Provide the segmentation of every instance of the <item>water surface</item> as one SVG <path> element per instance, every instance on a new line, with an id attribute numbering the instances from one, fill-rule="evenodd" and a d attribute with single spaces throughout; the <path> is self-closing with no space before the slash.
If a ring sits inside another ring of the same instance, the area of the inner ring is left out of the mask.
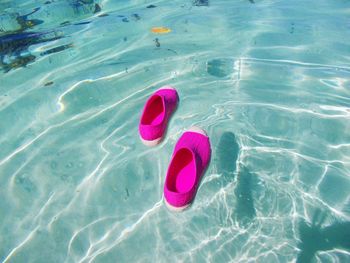
<path id="1" fill-rule="evenodd" d="M 4 0 L 0 5 L 0 261 L 11 262 L 297 262 L 350 262 L 350 256 L 350 41 L 350 2 L 345 0 L 277 1 L 270 0 L 206 1 L 177 0 L 173 1 L 84 1 L 68 0 L 44 1 Z M 163 204 L 162 191 L 166 171 L 174 145 L 183 131 L 194 125 L 204 128 L 211 138 L 213 157 L 191 209 L 179 214 L 169 212 Z M 147 97 L 159 87 L 168 84 L 177 87 L 181 103 L 170 123 L 166 139 L 159 147 L 147 148 L 139 140 L 137 128 L 141 110 Z M 151 28 L 159 26 L 170 28 L 170 33 L 158 35 L 151 32 Z"/>

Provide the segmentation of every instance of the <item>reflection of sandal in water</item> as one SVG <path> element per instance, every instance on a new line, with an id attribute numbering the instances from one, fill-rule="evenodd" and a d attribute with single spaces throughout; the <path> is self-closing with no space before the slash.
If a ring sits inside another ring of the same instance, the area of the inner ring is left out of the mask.
<path id="1" fill-rule="evenodd" d="M 167 172 L 164 188 L 164 195 L 166 204 L 173 210 L 180 211 L 188 207 L 191 202 L 194 198 L 201 178 L 209 163 L 211 154 L 211 150 L 209 138 L 204 131 L 194 126 L 183 134 L 177 143 Z"/>
<path id="2" fill-rule="evenodd" d="M 139 126 L 139 131 L 141 139 L 145 145 L 152 146 L 156 145 L 160 142 L 164 135 L 169 119 L 174 111 L 177 105 L 178 101 L 178 96 L 177 91 L 173 88 L 169 86 L 165 86 L 156 91 L 148 100 L 145 105 L 141 118 Z"/>

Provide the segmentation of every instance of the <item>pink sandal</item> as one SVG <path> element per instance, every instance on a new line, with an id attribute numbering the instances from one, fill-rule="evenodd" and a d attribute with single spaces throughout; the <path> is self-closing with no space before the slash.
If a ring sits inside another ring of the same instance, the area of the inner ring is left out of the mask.
<path id="1" fill-rule="evenodd" d="M 160 142 L 163 137 L 166 130 L 167 124 L 178 103 L 178 96 L 177 91 L 173 88 L 169 86 L 164 86 L 156 91 L 147 101 L 144 107 L 141 118 L 139 126 L 139 131 L 141 139 L 144 144 L 148 146 L 155 146 Z"/>
<path id="2" fill-rule="evenodd" d="M 209 138 L 204 131 L 196 127 L 194 127 L 184 133 L 178 141 L 175 147 L 171 161 L 166 176 L 164 188 L 164 195 L 166 204 L 173 210 L 180 211 L 188 207 L 194 198 L 202 176 L 204 173 L 209 163 L 211 154 L 211 150 Z"/>

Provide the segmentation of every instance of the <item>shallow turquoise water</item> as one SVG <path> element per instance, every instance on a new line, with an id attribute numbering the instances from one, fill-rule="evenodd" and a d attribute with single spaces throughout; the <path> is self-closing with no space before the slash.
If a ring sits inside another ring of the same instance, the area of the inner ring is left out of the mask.
<path id="1" fill-rule="evenodd" d="M 9 262 L 308 262 L 350 262 L 350 2 L 346 0 L 278 1 L 266 0 L 210 1 L 207 7 L 204 1 L 95 1 L 55 0 L 18 1 L 1 0 L 0 8 L 0 261 Z M 192 206 L 181 214 L 169 212 L 163 203 L 162 192 L 166 169 L 175 143 L 183 131 L 194 125 L 204 127 L 210 137 L 213 151 L 212 160 Z M 165 84 L 176 86 L 180 96 L 180 106 L 171 121 L 166 138 L 160 146 L 148 149 L 139 141 L 137 127 L 143 103 L 154 90 Z M 149 30 L 156 26 L 165 26 L 172 30 L 169 34 L 156 35 Z"/>

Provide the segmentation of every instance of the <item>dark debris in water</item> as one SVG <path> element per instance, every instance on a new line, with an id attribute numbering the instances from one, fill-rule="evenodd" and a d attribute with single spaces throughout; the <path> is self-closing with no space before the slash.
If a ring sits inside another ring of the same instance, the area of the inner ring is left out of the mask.
<path id="1" fill-rule="evenodd" d="M 62 26 L 70 25 L 71 24 L 70 21 L 65 21 L 59 24 Z"/>
<path id="2" fill-rule="evenodd" d="M 252 4 L 255 4 L 254 0 L 250 0 L 248 1 Z"/>
<path id="3" fill-rule="evenodd" d="M 26 66 L 31 62 L 35 61 L 36 57 L 29 53 L 28 55 L 28 50 L 31 45 L 48 42 L 62 38 L 62 36 L 58 36 L 55 32 L 20 32 L 18 33 L 5 35 L 0 37 L 0 66 L 4 71 L 6 73 L 13 69 Z"/>
<path id="4" fill-rule="evenodd" d="M 193 0 L 192 4 L 194 5 L 192 6 L 209 6 L 209 0 Z"/>
<path id="5" fill-rule="evenodd" d="M 2 23 L 5 24 L 18 24 L 19 29 L 12 31 L 5 31 L 0 24 L 0 30 L 1 34 L 0 39 L 0 67 L 5 73 L 20 67 L 25 67 L 36 59 L 36 55 L 30 53 L 30 46 L 60 39 L 60 38 L 64 37 L 62 32 L 58 32 L 54 30 L 37 32 L 32 29 L 37 26 L 53 18 L 48 17 L 52 14 L 46 12 L 48 6 L 43 6 L 35 8 L 24 14 L 17 13 L 13 13 L 13 15 L 4 17 Z M 78 25 L 84 25 L 92 22 L 89 21 L 73 23 L 79 21 L 82 15 L 86 15 L 87 12 L 93 14 L 101 12 L 102 10 L 101 6 L 94 0 L 69 0 L 70 4 L 69 7 L 72 8 L 75 14 L 72 18 L 72 23 L 69 19 L 65 20 L 57 21 L 61 26 Z M 70 44 L 66 45 L 62 45 L 45 51 L 39 55 L 46 55 L 62 51 L 73 46 Z M 54 2 L 59 5 L 58 1 L 49 0 L 44 2 L 45 5 L 51 4 Z M 138 15 L 134 15 L 134 19 L 138 20 L 140 18 Z M 39 13 L 35 15 L 35 19 L 31 17 L 35 13 Z M 107 14 L 102 14 L 99 16 L 107 16 Z M 128 20 L 124 21 L 122 22 L 128 22 Z M 26 30 L 31 30 L 30 32 Z"/>
<path id="6" fill-rule="evenodd" d="M 294 25 L 295 25 L 293 21 L 291 24 L 291 27 L 289 33 L 292 34 L 294 33 L 294 29 L 295 29 Z"/>
<path id="7" fill-rule="evenodd" d="M 73 25 L 84 25 L 89 24 L 92 22 L 90 21 L 85 21 L 83 22 L 76 23 Z"/>
<path id="8" fill-rule="evenodd" d="M 168 48 L 167 50 L 177 55 L 178 54 L 175 50 Z"/>
<path id="9" fill-rule="evenodd" d="M 19 31 L 20 32 L 22 32 L 35 26 L 43 23 L 45 21 L 38 19 L 28 19 L 29 16 L 35 13 L 40 10 L 40 7 L 39 7 L 37 8 L 36 8 L 31 12 L 25 15 L 18 15 L 16 18 L 17 23 L 19 24 L 21 28 Z"/>
<path id="10" fill-rule="evenodd" d="M 150 4 L 152 5 L 149 5 L 145 8 L 156 8 L 156 5 Z"/>
<path id="11" fill-rule="evenodd" d="M 98 17 L 105 17 L 110 15 L 106 13 L 105 13 L 98 15 Z"/>
<path id="12" fill-rule="evenodd" d="M 41 53 L 39 54 L 43 56 L 44 55 L 46 55 L 54 53 L 60 52 L 69 48 L 73 47 L 73 45 L 71 42 L 70 44 L 62 45 L 48 50 Z"/>
<path id="13" fill-rule="evenodd" d="M 53 84 L 55 82 L 52 81 L 48 81 L 50 82 L 47 82 L 43 85 L 45 86 L 49 86 Z"/>
<path id="14" fill-rule="evenodd" d="M 130 194 L 129 195 L 129 191 L 127 187 L 125 189 L 126 195 L 125 200 L 129 198 Z"/>
<path id="15" fill-rule="evenodd" d="M 95 14 L 101 11 L 102 10 L 100 6 L 96 3 L 94 7 L 94 11 L 92 12 Z"/>
<path id="16" fill-rule="evenodd" d="M 157 48 L 161 47 L 160 46 L 160 43 L 158 38 L 155 38 L 154 41 Z"/>
<path id="17" fill-rule="evenodd" d="M 29 63 L 34 62 L 36 57 L 33 55 L 28 55 L 24 56 L 20 56 L 16 57 L 9 62 L 10 63 L 4 63 L 1 59 L 0 62 L 0 67 L 2 67 L 5 73 L 9 72 L 10 70 L 15 69 L 22 67 L 26 67 Z"/>
<path id="18" fill-rule="evenodd" d="M 122 22 L 129 22 L 128 18 L 124 17 L 122 20 Z"/>
<path id="19" fill-rule="evenodd" d="M 23 31 L 27 29 L 29 29 L 35 26 L 42 24 L 45 21 L 37 19 L 33 19 L 27 20 L 22 18 L 24 17 L 17 17 L 17 22 L 21 27 Z"/>
<path id="20" fill-rule="evenodd" d="M 0 37 L 0 54 L 2 55 L 6 54 L 11 55 L 14 53 L 14 55 L 19 54 L 23 51 L 25 50 L 31 45 L 47 41 L 46 34 L 47 33 L 31 32 L 21 32 L 23 33 L 11 34 L 6 35 Z M 58 38 L 52 37 L 56 40 Z"/>
<path id="21" fill-rule="evenodd" d="M 134 13 L 136 14 L 132 14 L 131 17 L 135 20 L 137 21 L 141 19 L 141 18 L 138 14 Z"/>

